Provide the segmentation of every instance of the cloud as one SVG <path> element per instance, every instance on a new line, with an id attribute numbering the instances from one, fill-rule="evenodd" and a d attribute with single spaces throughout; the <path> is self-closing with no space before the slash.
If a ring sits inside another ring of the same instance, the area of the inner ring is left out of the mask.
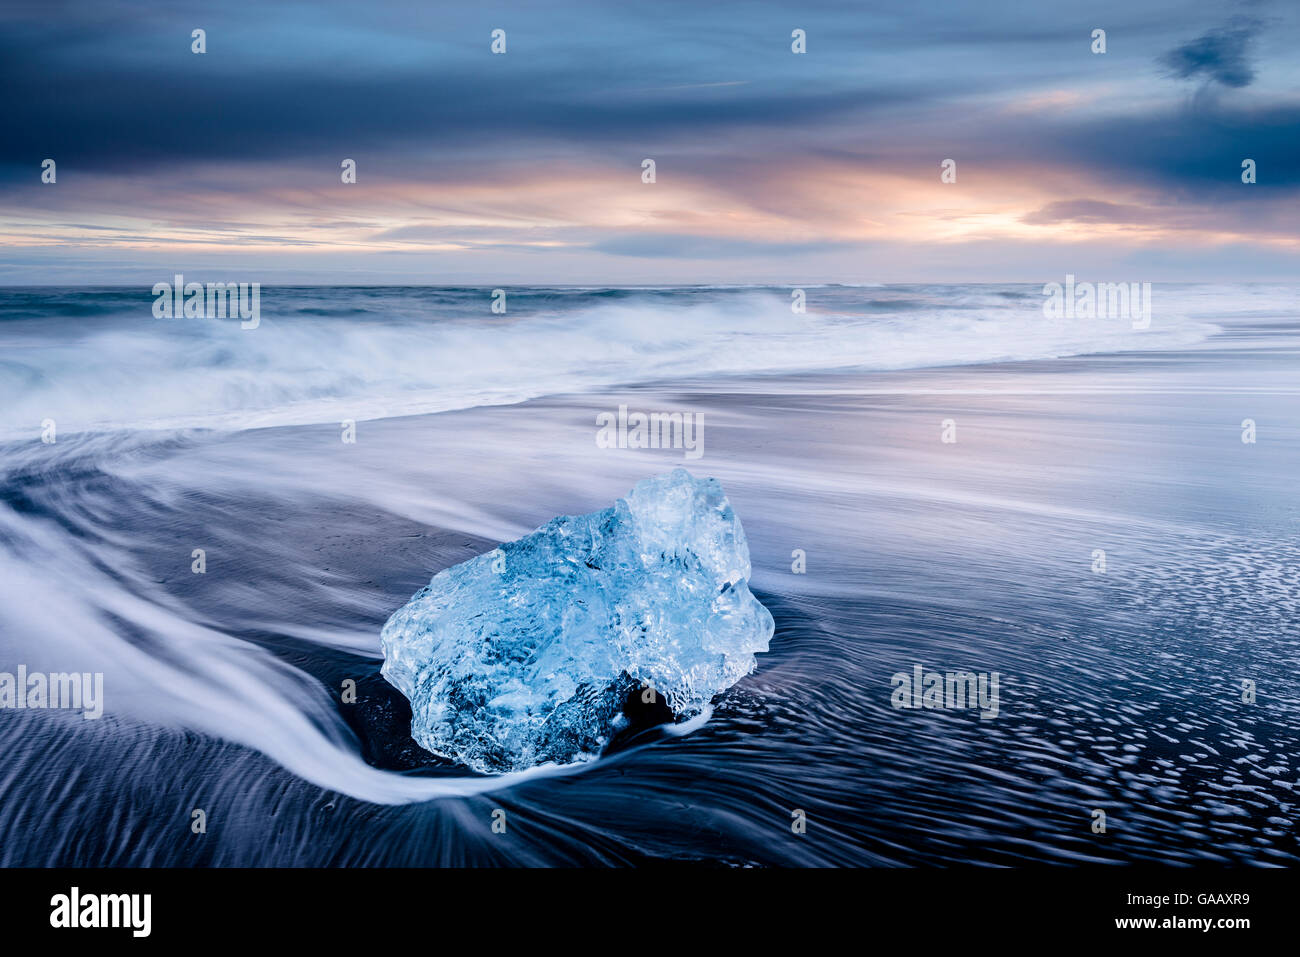
<path id="1" fill-rule="evenodd" d="M 752 257 L 801 255 L 840 248 L 842 244 L 830 242 L 795 243 L 752 240 L 741 240 L 681 234 L 651 234 L 622 236 L 591 244 L 594 251 L 612 255 L 649 258 L 718 259 Z"/>
<path id="2" fill-rule="evenodd" d="M 437 263 L 441 275 L 578 277 L 769 276 L 785 256 L 850 271 L 881 267 L 940 275 L 1005 274 L 988 241 L 1021 256 L 1046 255 L 1063 244 L 1097 239 L 1117 251 L 1137 244 L 1300 240 L 1292 212 L 1300 191 L 1300 105 L 1287 52 L 1300 43 L 1300 18 L 1282 7 L 1266 21 L 1226 20 L 1221 0 L 1092 0 L 1114 43 L 1103 58 L 1089 53 L 1088 29 L 1016 0 L 959 0 L 892 10 L 834 0 L 809 0 L 798 12 L 811 44 L 807 56 L 790 52 L 790 7 L 775 0 L 755 0 L 745 16 L 690 0 L 618 5 L 566 0 L 539 9 L 509 4 L 490 16 L 477 7 L 394 0 L 358 7 L 346 0 L 268 8 L 254 0 L 229 0 L 198 15 L 190 0 L 170 2 L 146 17 L 127 0 L 10 0 L 0 13 L 0 84 L 7 122 L 0 143 L 0 246 L 29 246 L 42 262 L 117 251 L 123 262 L 226 256 L 320 264 L 327 274 L 362 260 L 380 275 L 406 271 L 415 255 Z M 509 55 L 490 54 L 487 30 L 499 24 L 510 31 Z M 197 24 L 208 30 L 209 54 L 191 54 L 189 32 Z M 1195 81 L 1197 107 L 1160 73 Z M 961 180 L 941 185 L 938 163 L 955 157 Z M 40 183 L 43 158 L 58 160 L 58 186 Z M 1258 163 L 1259 185 L 1240 182 L 1242 158 Z M 357 184 L 339 181 L 343 157 L 357 160 Z M 639 179 L 645 156 L 659 164 L 653 187 Z M 1218 91 L 1245 85 L 1251 96 L 1222 98 Z"/>
<path id="3" fill-rule="evenodd" d="M 1249 58 L 1256 36 L 1264 25 L 1258 19 L 1237 17 L 1225 26 L 1207 33 L 1164 54 L 1159 60 L 1175 77 L 1186 79 L 1203 77 L 1209 82 L 1216 82 L 1230 88 L 1242 88 L 1252 84 L 1256 75 Z"/>
<path id="4" fill-rule="evenodd" d="M 1078 199 L 1052 202 L 1023 216 L 1021 222 L 1033 225 L 1048 225 L 1069 222 L 1100 224 L 1145 224 L 1155 221 L 1149 212 L 1138 206 L 1119 204 L 1106 201 L 1086 199 Z"/>

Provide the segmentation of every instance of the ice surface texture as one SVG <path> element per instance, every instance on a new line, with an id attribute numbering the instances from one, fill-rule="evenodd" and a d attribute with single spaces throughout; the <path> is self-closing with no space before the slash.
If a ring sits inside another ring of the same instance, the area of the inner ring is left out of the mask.
<path id="1" fill-rule="evenodd" d="M 411 701 L 413 737 L 423 748 L 485 773 L 519 770 L 547 762 L 570 763 L 594 755 L 608 739 L 630 688 L 654 689 L 679 718 L 699 712 L 713 697 L 756 668 L 755 652 L 766 651 L 774 630 L 772 615 L 749 591 L 750 561 L 744 532 L 717 479 L 697 479 L 680 467 L 671 474 L 639 482 L 628 496 L 592 514 L 558 517 L 523 538 L 441 572 L 388 620 L 382 631 L 383 675 Z"/>

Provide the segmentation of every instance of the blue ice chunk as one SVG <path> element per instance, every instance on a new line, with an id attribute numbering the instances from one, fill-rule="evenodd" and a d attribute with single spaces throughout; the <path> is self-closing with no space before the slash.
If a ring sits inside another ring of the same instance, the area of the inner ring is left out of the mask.
<path id="1" fill-rule="evenodd" d="M 584 515 L 558 517 L 523 538 L 440 572 L 387 622 L 380 635 L 385 657 L 381 673 L 412 703 L 412 737 L 427 750 L 485 773 L 519 770 L 547 762 L 570 763 L 594 756 L 609 739 L 630 688 L 654 689 L 679 719 L 699 713 L 709 701 L 756 668 L 755 652 L 766 652 L 775 628 L 771 614 L 749 591 L 750 560 L 744 531 L 717 479 L 697 479 L 680 467 L 668 475 L 644 480 L 610 508 Z"/>

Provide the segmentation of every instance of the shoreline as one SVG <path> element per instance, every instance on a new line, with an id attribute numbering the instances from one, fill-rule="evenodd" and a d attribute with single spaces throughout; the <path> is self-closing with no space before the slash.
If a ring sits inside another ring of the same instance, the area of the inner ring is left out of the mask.
<path id="1" fill-rule="evenodd" d="M 169 781 L 182 766 L 187 789 L 236 795 L 232 768 L 258 782 L 210 851 L 151 841 L 125 857 L 103 840 L 14 847 L 10 863 L 478 862 L 496 858 L 489 812 L 506 802 L 523 821 L 548 822 L 515 849 L 528 863 L 626 863 L 682 856 L 768 865 L 1108 862 L 1292 862 L 1300 858 L 1294 837 L 1269 821 L 1294 814 L 1300 703 L 1288 696 L 1288 630 L 1300 608 L 1300 512 L 1294 502 L 1300 398 L 1283 389 L 1296 354 L 1270 326 L 1181 354 L 1098 356 L 861 375 L 676 382 L 360 423 L 350 446 L 330 424 L 205 434 L 99 457 L 84 448 L 76 472 L 32 472 L 36 484 L 9 488 L 12 536 L 62 521 L 100 560 L 95 579 L 71 577 L 63 559 L 32 565 L 23 603 L 57 600 L 71 622 L 122 592 L 138 596 L 207 631 L 118 638 L 137 651 L 110 659 L 104 669 L 110 736 L 0 716 L 0 735 L 22 760 L 31 793 L 52 793 L 85 746 L 113 759 L 95 766 L 100 786 L 66 812 L 98 820 L 100 801 L 125 801 L 152 819 L 170 799 L 137 782 Z M 352 761 L 415 770 L 421 758 L 402 743 L 400 702 L 378 680 L 378 627 L 438 570 L 563 515 L 604 508 L 641 478 L 680 466 L 720 478 L 749 538 L 755 591 L 777 618 L 777 633 L 755 672 L 717 700 L 712 718 L 690 735 L 618 752 L 570 777 L 530 780 L 491 795 L 385 807 L 346 797 Z M 891 707 L 890 675 L 924 669 L 1001 675 L 998 717 Z M 623 403 L 633 410 L 704 413 L 703 458 L 686 461 L 683 451 L 599 448 L 597 416 Z M 162 653 L 185 652 L 195 695 L 215 694 L 204 719 L 230 722 L 187 733 L 183 709 L 159 724 L 113 711 L 114 694 L 154 703 L 151 641 Z M 292 705 L 320 729 L 319 741 L 282 728 L 273 711 L 242 713 L 205 684 L 231 662 L 241 663 L 241 708 Z M 839 841 L 775 846 L 769 838 L 773 808 L 798 806 Z M 110 652 L 52 624 L 41 641 L 48 655 Z M 262 755 L 301 753 L 332 786 L 311 785 Z M 363 714 L 348 714 L 335 698 L 343 677 L 366 678 Z M 1107 808 L 1117 828 L 1104 844 L 1087 830 L 1091 807 Z M 698 826 L 713 835 L 705 849 L 680 827 L 683 787 Z M 1242 676 L 1258 683 L 1261 708 L 1232 704 Z M 263 823 L 274 806 L 291 828 L 288 844 L 276 843 Z M 21 827 L 80 834 L 79 826 L 59 817 Z M 190 574 L 190 551 L 207 548 L 207 574 Z M 244 669 L 245 651 L 270 656 L 274 668 Z M 195 739 L 192 756 L 147 742 Z M 1258 421 L 1260 441 L 1243 444 L 1240 422 Z M 945 419 L 956 420 L 956 443 L 943 442 Z M 320 830 L 323 803 L 339 823 Z M 413 828 L 431 843 L 409 846 Z"/>

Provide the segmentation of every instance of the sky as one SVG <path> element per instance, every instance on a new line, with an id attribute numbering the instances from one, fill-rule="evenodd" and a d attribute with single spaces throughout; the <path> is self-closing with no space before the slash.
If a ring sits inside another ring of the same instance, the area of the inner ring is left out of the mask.
<path id="1" fill-rule="evenodd" d="M 1279 280 L 1300 278 L 1300 7 L 1294 0 L 1189 0 L 801 2 L 484 2 L 315 0 L 311 3 L 6 0 L 0 14 L 0 284 L 154 283 L 182 271 L 190 281 L 549 284 L 1057 281 L 1068 273 L 1096 281 Z M 1256 183 L 1242 183 L 1242 160 L 1256 161 Z M 206 53 L 192 53 L 192 30 L 205 30 Z M 342 182 L 343 160 L 356 161 L 356 183 Z M 792 52 L 794 29 L 805 31 L 806 53 Z M 1105 29 L 1105 53 L 1093 53 L 1093 30 Z M 43 160 L 55 160 L 55 183 L 42 182 Z M 655 182 L 643 182 L 643 160 L 655 160 Z M 505 30 L 505 53 L 491 51 L 496 29 Z M 955 162 L 955 182 L 942 182 L 942 163 Z"/>

